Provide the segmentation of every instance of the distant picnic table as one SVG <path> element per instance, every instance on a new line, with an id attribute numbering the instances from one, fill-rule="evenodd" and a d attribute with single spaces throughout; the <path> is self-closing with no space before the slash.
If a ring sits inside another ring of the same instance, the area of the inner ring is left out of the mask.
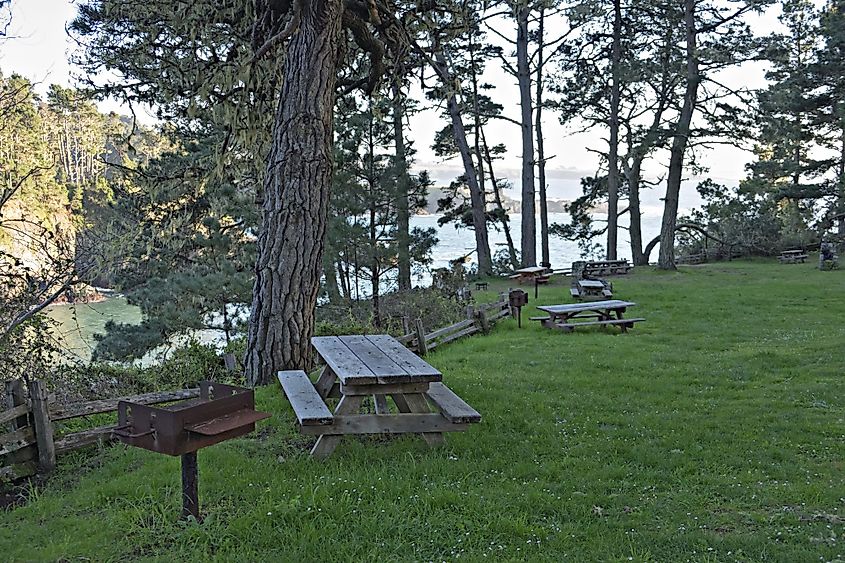
<path id="1" fill-rule="evenodd" d="M 622 274 L 626 274 L 634 267 L 626 260 L 602 260 L 600 261 L 595 261 L 573 262 L 572 272 L 574 276 L 580 278 L 588 278 L 598 276 L 602 276 Z"/>
<path id="2" fill-rule="evenodd" d="M 612 291 L 609 284 L 603 280 L 591 279 L 574 279 L 570 291 L 571 295 L 575 298 L 580 299 L 608 299 L 612 297 Z"/>
<path id="3" fill-rule="evenodd" d="M 803 250 L 784 250 L 778 257 L 779 262 L 784 263 L 804 263 L 808 256 Z"/>
<path id="4" fill-rule="evenodd" d="M 636 306 L 636 303 L 619 300 L 607 300 L 582 303 L 542 306 L 536 308 L 547 313 L 548 317 L 534 317 L 530 319 L 540 321 L 543 327 L 559 329 L 569 333 L 579 326 L 607 326 L 612 325 L 619 326 L 622 332 L 626 332 L 628 328 L 632 328 L 635 322 L 645 321 L 645 318 L 623 318 L 628 307 Z"/>
<path id="5" fill-rule="evenodd" d="M 388 335 L 350 335 L 311 338 L 312 345 L 326 364 L 314 385 L 303 371 L 279 371 L 279 379 L 296 415 L 302 433 L 320 436 L 310 453 L 316 457 L 326 457 L 333 452 L 344 434 L 420 433 L 429 445 L 443 444 L 442 432 L 466 430 L 469 424 L 479 422 L 481 415 L 442 383 L 442 373 Z M 360 414 L 366 396 L 373 397 L 374 414 Z M 340 398 L 332 413 L 325 401 L 330 398 Z M 391 412 L 387 399 L 390 395 L 398 412 Z M 430 402 L 439 412 L 431 412 Z"/>
<path id="6" fill-rule="evenodd" d="M 547 282 L 551 274 L 548 273 L 548 268 L 541 266 L 531 266 L 515 270 L 513 275 L 509 276 L 512 279 L 517 280 L 519 284 L 527 282 L 538 282 L 542 283 Z"/>

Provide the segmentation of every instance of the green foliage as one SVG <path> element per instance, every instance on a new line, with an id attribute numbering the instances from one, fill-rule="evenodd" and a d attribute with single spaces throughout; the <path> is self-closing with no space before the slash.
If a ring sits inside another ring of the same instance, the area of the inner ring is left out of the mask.
<path id="1" fill-rule="evenodd" d="M 413 324 L 419 317 L 428 331 L 447 326 L 465 318 L 465 304 L 454 301 L 454 293 L 442 288 L 416 288 L 409 291 L 390 292 L 380 297 L 380 311 L 381 315 L 377 324 L 369 303 L 365 301 L 353 302 L 346 305 L 327 305 L 317 308 L 317 319 L 316 334 L 323 335 L 387 333 L 399 336 L 404 334 L 403 318 L 407 318 Z"/>
<path id="2" fill-rule="evenodd" d="M 810 71 L 819 43 L 818 16 L 813 4 L 804 0 L 783 0 L 783 12 L 779 18 L 788 30 L 788 34 L 772 36 L 769 41 L 767 56 L 773 67 L 766 73 L 771 85 L 759 94 L 759 133 L 757 150 L 758 160 L 750 166 L 753 180 L 763 189 L 773 192 L 777 198 L 803 199 L 816 199 L 822 195 L 822 188 L 818 181 L 821 163 L 811 156 L 818 147 L 818 135 L 814 122 L 811 92 L 815 87 Z"/>
<path id="3" fill-rule="evenodd" d="M 162 362 L 145 367 L 128 366 L 98 362 L 87 364 L 59 364 L 53 366 L 47 383 L 62 403 L 124 396 L 143 393 L 196 387 L 199 381 L 206 380 L 229 382 L 243 382 L 238 375 L 225 370 L 215 347 L 192 340 L 170 352 Z"/>
<path id="4" fill-rule="evenodd" d="M 631 313 L 649 319 L 625 336 L 593 328 L 562 335 L 525 320 L 534 310 L 523 311 L 523 329 L 510 319 L 499 323 L 490 336 L 474 336 L 437 349 L 426 359 L 443 372 L 446 384 L 481 413 L 484 422 L 448 436 L 445 448 L 429 449 L 419 437 L 344 439 L 329 460 L 313 460 L 306 455 L 312 440 L 297 433 L 293 412 L 276 385 L 256 390 L 257 408 L 273 413 L 254 434 L 203 450 L 199 455 L 203 524 L 180 522 L 179 459 L 134 448 L 114 447 L 61 458 L 57 472 L 22 507 L 0 513 L 0 549 L 9 560 L 137 559 L 222 560 L 560 561 L 567 559 L 622 561 L 834 561 L 841 556 L 842 470 L 840 421 L 845 415 L 845 380 L 841 377 L 845 272 L 819 272 L 812 264 L 784 266 L 769 261 L 721 263 L 669 274 L 639 269 L 614 283 L 615 293 L 638 303 Z M 568 282 L 542 287 L 538 305 L 567 301 Z"/>
<path id="5" fill-rule="evenodd" d="M 761 194 L 745 188 L 731 189 L 708 180 L 697 185 L 698 192 L 705 203 L 701 208 L 693 211 L 688 220 L 704 227 L 707 231 L 731 246 L 732 251 L 747 255 L 773 255 L 787 248 L 804 248 L 818 242 L 818 235 L 807 227 L 807 221 L 811 216 L 811 210 L 798 206 L 796 202 L 782 202 L 768 194 Z M 704 251 L 704 241 L 700 238 L 682 238 L 678 241 L 683 253 L 696 254 Z M 719 258 L 727 257 L 730 250 L 722 247 L 717 250 Z M 719 246 L 710 241 L 710 247 Z M 688 218 L 681 218 L 680 223 Z"/>
<path id="6" fill-rule="evenodd" d="M 383 310 L 393 330 L 398 333 L 402 332 L 402 318 L 407 316 L 412 323 L 419 317 L 428 332 L 454 323 L 465 318 L 465 303 L 456 302 L 453 294 L 447 294 L 434 288 L 418 288 L 407 292 L 398 292 L 385 297 L 383 305 Z"/>
<path id="7" fill-rule="evenodd" d="M 513 272 L 514 268 L 508 249 L 499 249 L 494 254 L 492 258 L 492 265 L 493 267 L 492 276 L 501 276 L 509 274 Z M 519 260 L 519 254 L 517 251 L 517 260 Z"/>
<path id="8" fill-rule="evenodd" d="M 257 221 L 254 194 L 232 173 L 208 177 L 207 170 L 214 158 L 214 149 L 206 142 L 185 141 L 149 161 L 122 190 L 110 228 L 124 240 L 122 267 L 115 273 L 115 281 L 125 292 L 130 303 L 140 307 L 145 318 L 141 325 L 108 325 L 106 334 L 100 337 L 94 358 L 123 360 L 141 356 L 153 347 L 163 344 L 176 335 L 190 330 L 207 329 L 220 330 L 229 340 L 237 333 L 245 318 L 244 304 L 250 302 L 255 251 L 254 231 Z"/>
<path id="9" fill-rule="evenodd" d="M 21 379 L 28 383 L 35 379 L 51 381 L 54 367 L 60 356 L 60 350 L 53 336 L 55 329 L 55 323 L 45 316 L 37 315 L 13 328 L 10 333 L 0 340 L 0 382 Z"/>
<path id="10" fill-rule="evenodd" d="M 340 299 L 370 298 L 395 288 L 397 283 L 399 246 L 398 197 L 407 197 L 411 211 L 424 206 L 430 181 L 425 171 L 410 178 L 405 187 L 407 194 L 398 194 L 400 183 L 397 179 L 401 165 L 395 161 L 393 125 L 388 118 L 396 119 L 388 99 L 372 98 L 365 102 L 349 96 L 339 104 L 336 116 L 335 168 L 324 270 L 334 278 L 338 294 L 328 297 L 337 304 Z M 415 228 L 409 231 L 409 251 L 412 270 L 418 272 L 431 263 L 431 252 L 437 241 L 434 230 Z M 381 317 L 379 299 L 372 299 L 374 323 L 378 326 Z M 412 161 L 413 151 L 408 150 L 405 164 Z"/>
<path id="11" fill-rule="evenodd" d="M 146 105 L 155 109 L 158 116 L 185 137 L 209 140 L 218 152 L 212 169 L 218 172 L 236 169 L 235 176 L 260 186 L 274 113 L 281 65 L 274 63 L 273 58 L 252 62 L 253 50 L 250 44 L 254 21 L 254 3 L 246 0 L 228 0 L 222 3 L 209 0 L 189 3 L 172 2 L 165 0 L 88 0 L 80 4 L 78 16 L 71 24 L 70 31 L 84 46 L 73 61 L 87 71 L 86 84 L 97 96 L 118 98 L 133 105 Z"/>
<path id="12" fill-rule="evenodd" d="M 552 223 L 549 227 L 550 235 L 577 242 L 582 258 L 593 258 L 603 254 L 603 247 L 597 240 L 606 232 L 607 227 L 597 226 L 593 217 L 594 207 L 598 202 L 606 201 L 608 189 L 607 175 L 599 177 L 589 177 L 581 178 L 582 195 L 566 205 L 566 210 L 570 216 L 570 223 Z"/>
<path id="13" fill-rule="evenodd" d="M 845 182 L 845 103 L 841 102 L 845 87 L 841 54 L 843 48 L 841 7 L 834 3 L 820 10 L 805 0 L 783 0 L 781 21 L 789 30 L 788 34 L 773 36 L 766 56 L 773 64 L 766 77 L 773 83 L 759 95 L 759 112 L 760 130 L 757 140 L 757 161 L 749 166 L 752 173 L 750 181 L 755 189 L 772 193 L 776 198 L 799 202 L 805 207 L 811 207 L 815 217 L 821 220 L 820 230 L 827 230 L 834 220 L 839 223 L 840 234 L 845 226 L 843 197 Z"/>

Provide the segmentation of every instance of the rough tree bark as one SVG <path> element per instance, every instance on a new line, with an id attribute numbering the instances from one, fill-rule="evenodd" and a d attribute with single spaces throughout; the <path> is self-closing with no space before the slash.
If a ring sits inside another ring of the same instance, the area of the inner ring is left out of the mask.
<path id="1" fill-rule="evenodd" d="M 394 165 L 396 177 L 397 236 L 398 258 L 398 287 L 400 291 L 411 289 L 410 229 L 409 222 L 410 213 L 408 196 L 410 183 L 403 127 L 404 123 L 404 116 L 405 100 L 401 89 L 400 78 L 396 77 L 392 83 L 395 161 Z"/>
<path id="2" fill-rule="evenodd" d="M 536 97 L 536 104 L 535 123 L 537 147 L 538 185 L 539 196 L 541 232 L 541 256 L 543 264 L 550 264 L 547 197 L 546 188 L 544 142 L 542 127 L 543 85 L 543 50 L 545 15 L 545 6 L 541 3 L 539 11 L 537 58 Z"/>
<path id="3" fill-rule="evenodd" d="M 452 124 L 453 137 L 462 159 L 463 164 L 471 199 L 473 226 L 480 275 L 490 275 L 492 271 L 492 259 L 489 245 L 486 221 L 486 205 L 485 196 L 480 188 L 459 106 L 456 94 L 453 89 L 454 85 L 445 57 L 442 50 L 438 50 L 435 57 L 435 63 L 438 67 L 438 74 L 441 78 L 444 87 L 448 89 L 447 104 Z"/>
<path id="4" fill-rule="evenodd" d="M 332 120 L 343 7 L 341 0 L 304 3 L 299 28 L 287 45 L 284 61 L 282 93 L 277 111 L 264 188 L 263 219 L 258 241 L 258 254 L 245 362 L 247 380 L 250 385 L 269 384 L 279 370 L 309 368 L 311 363 L 310 339 L 314 330 L 314 312 L 318 294 L 332 174 L 333 129 Z"/>
<path id="5" fill-rule="evenodd" d="M 638 159 L 633 162 L 631 167 L 626 175 L 629 187 L 630 244 L 632 255 L 632 260 L 634 265 L 647 265 L 647 260 L 643 252 L 643 240 L 642 235 L 640 193 L 641 171 L 642 159 Z"/>
<path id="6" fill-rule="evenodd" d="M 661 269 L 675 269 L 674 248 L 676 223 L 685 152 L 689 139 L 692 117 L 695 110 L 700 77 L 697 48 L 697 33 L 695 17 L 696 0 L 684 0 L 684 15 L 686 35 L 686 82 L 684 100 L 678 122 L 675 129 L 671 152 L 660 238 L 660 247 L 658 265 Z"/>
<path id="7" fill-rule="evenodd" d="M 843 127 L 841 132 L 840 149 L 840 159 L 838 171 L 838 190 L 837 194 L 838 202 L 838 213 L 842 214 L 845 209 L 845 123 L 843 123 Z M 840 215 L 837 221 L 837 233 L 841 236 L 845 235 L 845 216 Z"/>
<path id="8" fill-rule="evenodd" d="M 648 258 L 643 249 L 642 220 L 640 194 L 642 179 L 642 166 L 646 158 L 654 149 L 657 144 L 665 138 L 663 123 L 663 116 L 671 101 L 675 74 L 670 64 L 674 46 L 674 24 L 667 22 L 661 54 L 661 63 L 660 84 L 655 90 L 657 98 L 650 125 L 645 135 L 637 144 L 634 140 L 634 127 L 630 120 L 626 122 L 628 153 L 622 160 L 623 168 L 629 192 L 630 246 L 634 265 L 648 265 Z"/>
<path id="9" fill-rule="evenodd" d="M 521 261 L 523 266 L 531 266 L 536 264 L 536 228 L 535 207 L 534 154 L 532 113 L 531 78 L 528 49 L 529 40 L 528 23 L 530 8 L 527 2 L 519 2 L 515 8 L 517 24 L 517 40 L 516 44 L 517 64 L 517 76 L 520 94 L 521 111 L 522 153 L 521 251 Z"/>
<path id="10" fill-rule="evenodd" d="M 613 0 L 613 7 L 614 12 L 612 45 L 611 56 L 611 94 L 609 118 L 608 186 L 608 217 L 606 259 L 614 261 L 617 257 L 618 215 L 618 200 L 620 177 L 618 166 L 619 126 L 619 113 L 621 93 L 620 82 L 621 48 L 622 21 L 620 0 Z"/>
<path id="11" fill-rule="evenodd" d="M 509 217 L 504 207 L 501 195 L 501 189 L 497 180 L 493 165 L 493 159 L 486 138 L 483 127 L 479 130 L 485 157 L 485 161 L 490 174 L 491 182 L 493 189 L 494 202 L 501 215 L 501 224 L 505 235 L 508 253 L 511 266 L 515 269 L 519 267 L 519 262 L 516 251 L 510 228 Z"/>

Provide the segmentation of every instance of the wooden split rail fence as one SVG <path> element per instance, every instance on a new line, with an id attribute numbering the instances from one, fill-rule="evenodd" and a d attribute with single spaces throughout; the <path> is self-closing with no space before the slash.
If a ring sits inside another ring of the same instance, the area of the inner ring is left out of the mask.
<path id="1" fill-rule="evenodd" d="M 507 293 L 502 293 L 498 302 L 492 303 L 471 305 L 467 307 L 466 319 L 452 325 L 426 333 L 421 319 L 417 319 L 413 325 L 406 318 L 404 321 L 406 334 L 397 339 L 419 355 L 424 356 L 428 351 L 463 337 L 480 332 L 487 332 L 496 321 L 511 314 Z"/>
<path id="2" fill-rule="evenodd" d="M 76 432 L 66 433 L 56 437 L 57 424 L 75 419 L 117 411 L 117 403 L 122 400 L 145 404 L 157 404 L 198 397 L 199 389 L 186 389 L 174 391 L 157 392 L 125 397 L 70 404 L 50 403 L 44 383 L 37 380 L 31 382 L 28 396 L 22 380 L 6 381 L 6 410 L 0 412 L 0 482 L 11 481 L 34 475 L 38 472 L 49 472 L 55 467 L 57 455 L 62 455 L 90 445 L 112 441 L 113 424 Z"/>
<path id="3" fill-rule="evenodd" d="M 31 382 L 28 394 L 22 380 L 6 381 L 5 390 L 5 410 L 0 410 L 0 482 L 12 481 L 50 471 L 55 467 L 56 457 L 88 446 L 112 441 L 113 424 L 70 433 L 59 433 L 62 423 L 75 419 L 117 411 L 118 401 L 126 401 L 151 405 L 199 397 L 197 388 L 152 393 L 71 404 L 61 404 L 50 401 L 45 384 L 37 380 Z M 426 334 L 421 320 L 417 319 L 413 327 L 406 325 L 406 334 L 398 339 L 410 349 L 422 355 L 435 348 L 463 337 L 480 332 L 487 332 L 496 321 L 511 314 L 507 294 L 502 294 L 496 303 L 467 306 L 467 319 Z"/>

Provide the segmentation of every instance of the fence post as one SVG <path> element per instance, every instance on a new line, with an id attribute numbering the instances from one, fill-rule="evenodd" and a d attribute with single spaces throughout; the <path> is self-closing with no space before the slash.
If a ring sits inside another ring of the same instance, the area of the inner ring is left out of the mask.
<path id="1" fill-rule="evenodd" d="M 50 472 L 55 468 L 56 460 L 53 436 L 53 430 L 48 411 L 48 394 L 46 386 L 39 380 L 33 380 L 31 386 L 31 404 L 38 451 L 39 467 L 42 472 Z"/>
<path id="2" fill-rule="evenodd" d="M 421 357 L 427 354 L 427 348 L 425 340 L 425 333 L 421 318 L 417 318 L 415 330 L 416 330 L 416 334 L 418 353 Z"/>
<path id="3" fill-rule="evenodd" d="M 490 330 L 490 325 L 486 313 L 486 309 L 479 309 L 475 314 L 475 318 L 479 325 L 483 333 L 487 334 Z"/>
<path id="4" fill-rule="evenodd" d="M 226 353 L 221 356 L 222 362 L 223 360 L 224 367 L 227 372 L 234 372 L 238 370 L 238 364 L 236 356 L 232 353 Z"/>
<path id="5" fill-rule="evenodd" d="M 6 407 L 9 409 L 22 405 L 26 403 L 26 396 L 23 384 L 20 379 L 10 380 L 5 382 L 5 396 Z M 12 431 L 29 426 L 28 415 L 24 414 L 10 422 L 11 429 Z"/>

